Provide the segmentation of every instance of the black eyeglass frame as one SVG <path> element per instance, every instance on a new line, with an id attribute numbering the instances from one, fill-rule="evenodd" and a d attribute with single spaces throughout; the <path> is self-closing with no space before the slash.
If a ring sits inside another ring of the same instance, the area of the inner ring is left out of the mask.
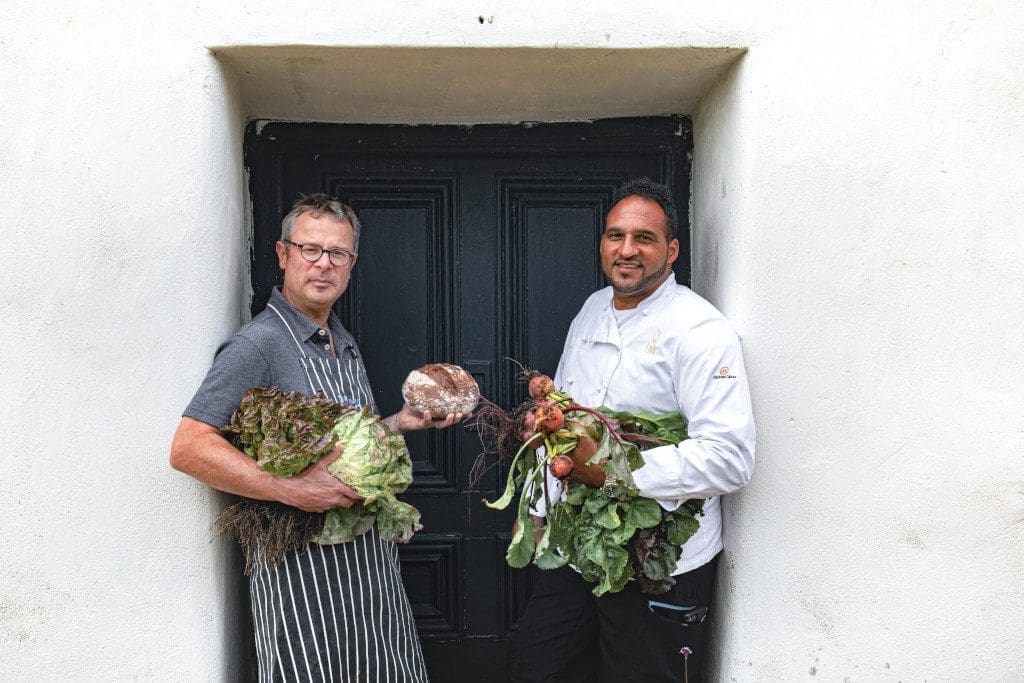
<path id="1" fill-rule="evenodd" d="M 320 259 L 325 252 L 328 254 L 329 262 L 336 267 L 344 267 L 349 265 L 358 254 L 343 248 L 329 249 L 325 249 L 319 245 L 310 243 L 300 244 L 287 239 L 282 239 L 281 242 L 298 248 L 301 257 L 308 262 L 315 263 Z M 315 248 L 319 251 L 315 258 L 309 258 L 303 251 L 306 247 Z M 344 263 L 335 263 L 335 255 L 345 257 Z"/>

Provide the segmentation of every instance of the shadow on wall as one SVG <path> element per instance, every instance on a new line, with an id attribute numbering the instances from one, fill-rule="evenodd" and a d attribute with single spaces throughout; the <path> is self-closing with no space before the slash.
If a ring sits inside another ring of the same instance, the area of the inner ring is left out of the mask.
<path id="1" fill-rule="evenodd" d="M 214 56 L 226 66 L 250 120 L 316 121 L 321 122 L 423 124 L 475 124 L 529 121 L 578 121 L 606 118 L 692 114 L 700 99 L 746 50 L 734 47 L 615 48 L 417 48 L 296 45 L 230 45 L 210 48 Z"/>
<path id="2" fill-rule="evenodd" d="M 221 680 L 241 683 L 256 680 L 258 675 L 254 636 L 247 578 L 244 574 L 244 558 L 240 545 L 233 541 L 219 541 L 222 545 L 222 581 L 225 588 L 221 605 L 224 612 L 222 642 L 227 649 Z M 238 501 L 236 496 L 218 492 L 215 498 L 219 511 Z"/>

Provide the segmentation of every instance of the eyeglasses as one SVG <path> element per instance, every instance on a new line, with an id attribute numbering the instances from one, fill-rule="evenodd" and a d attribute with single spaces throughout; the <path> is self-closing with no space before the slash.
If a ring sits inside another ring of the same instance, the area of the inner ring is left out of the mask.
<path id="1" fill-rule="evenodd" d="M 303 259 L 309 262 L 313 263 L 317 262 L 325 251 L 328 255 L 331 264 L 338 267 L 342 267 L 348 265 L 354 258 L 357 254 L 341 248 L 326 250 L 319 245 L 311 244 L 301 244 L 285 239 L 280 240 L 287 244 L 297 247 Z"/>

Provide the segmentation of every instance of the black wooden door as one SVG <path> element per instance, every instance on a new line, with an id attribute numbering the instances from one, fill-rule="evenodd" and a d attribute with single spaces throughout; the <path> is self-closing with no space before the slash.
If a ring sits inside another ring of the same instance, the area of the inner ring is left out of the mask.
<path id="1" fill-rule="evenodd" d="M 400 384 L 411 369 L 428 362 L 455 362 L 473 373 L 485 395 L 508 408 L 525 398 L 525 386 L 516 380 L 517 369 L 508 357 L 553 374 L 569 323 L 587 296 L 603 285 L 598 254 L 599 235 L 614 187 L 630 178 L 646 175 L 676 187 L 683 252 L 676 271 L 687 282 L 690 123 L 681 118 L 607 120 L 590 123 L 457 127 L 253 123 L 246 132 L 246 153 L 254 211 L 253 312 L 262 310 L 273 285 L 281 282 L 272 247 L 280 232 L 280 221 L 299 193 L 328 192 L 353 205 L 363 224 L 358 260 L 348 292 L 338 301 L 338 312 L 361 346 L 380 411 L 386 416 L 401 407 Z M 467 427 L 411 435 L 408 441 L 415 463 L 415 482 L 403 498 L 421 509 L 425 529 L 400 549 L 403 573 L 433 681 L 501 681 L 506 644 L 528 596 L 527 573 L 508 569 L 504 562 L 512 513 L 487 510 L 480 498 L 494 498 L 505 473 L 493 471 L 474 487 L 468 473 L 480 449 L 476 434 Z"/>

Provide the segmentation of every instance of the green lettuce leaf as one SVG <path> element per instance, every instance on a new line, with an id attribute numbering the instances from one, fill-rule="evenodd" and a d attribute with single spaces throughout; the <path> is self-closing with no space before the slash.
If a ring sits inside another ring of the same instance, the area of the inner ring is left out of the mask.
<path id="1" fill-rule="evenodd" d="M 324 525 L 320 534 L 313 539 L 321 543 L 348 542 L 371 529 L 375 520 L 374 514 L 366 510 L 362 503 L 358 502 L 349 508 L 335 508 L 330 510 L 325 514 Z"/>
<path id="2" fill-rule="evenodd" d="M 273 388 L 249 389 L 224 432 L 234 435 L 242 451 L 256 461 L 260 469 L 282 477 L 293 477 L 331 453 L 337 443 L 342 446 L 341 456 L 327 466 L 328 472 L 351 487 L 365 499 L 348 508 L 336 508 L 325 513 L 322 531 L 313 538 L 314 542 L 330 544 L 350 541 L 369 530 L 376 520 L 382 538 L 405 543 L 420 526 L 420 512 L 414 507 L 398 500 L 396 495 L 406 490 L 412 481 L 412 462 L 402 436 L 389 430 L 367 409 L 359 410 L 332 402 L 321 394 L 309 396 L 297 392 L 285 393 Z"/>
<path id="3" fill-rule="evenodd" d="M 382 538 L 403 543 L 408 541 L 414 533 L 422 528 L 420 521 L 420 513 L 417 508 L 392 496 L 380 499 L 374 504 L 379 532 Z"/>
<path id="4" fill-rule="evenodd" d="M 406 490 L 412 481 L 412 462 L 403 438 L 387 429 L 377 416 L 365 410 L 345 413 L 334 424 L 333 433 L 343 447 L 341 455 L 326 467 L 329 473 L 347 484 L 363 497 L 362 505 L 365 510 L 376 517 L 381 538 L 398 542 L 407 542 L 416 530 L 421 529 L 419 511 L 412 506 L 398 500 L 396 495 Z M 322 543 L 343 542 L 350 539 L 325 533 L 315 540 Z"/>

